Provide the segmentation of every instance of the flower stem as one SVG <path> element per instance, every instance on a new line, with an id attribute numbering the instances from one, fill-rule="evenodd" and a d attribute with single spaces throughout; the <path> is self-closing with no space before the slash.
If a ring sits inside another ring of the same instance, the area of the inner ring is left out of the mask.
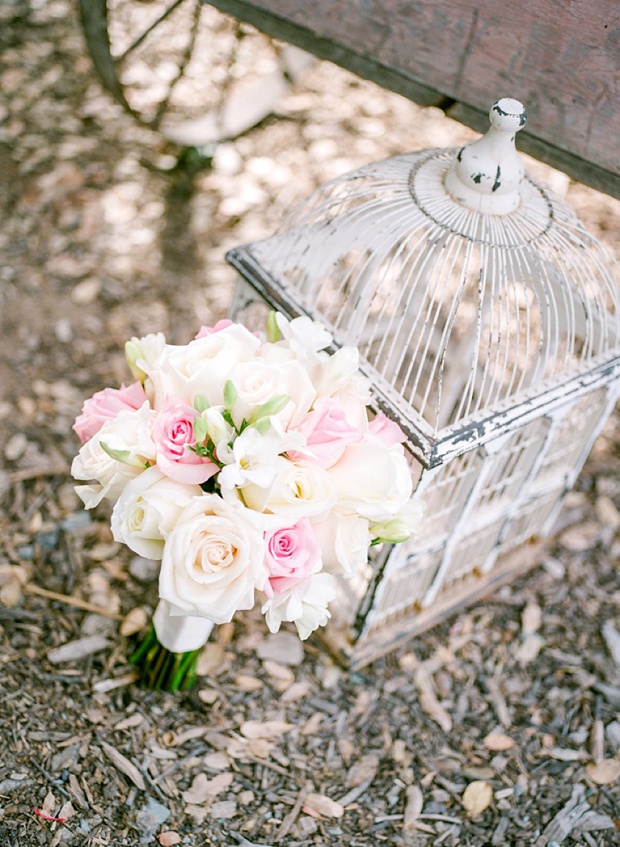
<path id="1" fill-rule="evenodd" d="M 152 625 L 149 631 L 141 643 L 130 657 L 129 661 L 138 668 L 140 675 L 140 682 L 142 686 L 152 690 L 173 692 L 189 689 L 194 683 L 196 679 L 196 667 L 202 648 L 182 653 L 174 653 L 168 650 L 159 643 L 154 627 Z"/>

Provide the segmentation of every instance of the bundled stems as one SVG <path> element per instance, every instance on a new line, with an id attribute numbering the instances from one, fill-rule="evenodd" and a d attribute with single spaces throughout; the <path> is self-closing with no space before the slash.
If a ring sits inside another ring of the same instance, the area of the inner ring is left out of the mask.
<path id="1" fill-rule="evenodd" d="M 130 662 L 137 667 L 140 673 L 141 684 L 152 690 L 174 692 L 191 688 L 195 681 L 197 664 L 202 648 L 182 653 L 174 653 L 162 646 L 157 637 L 154 626 L 151 626 L 149 632 L 130 658 Z"/>

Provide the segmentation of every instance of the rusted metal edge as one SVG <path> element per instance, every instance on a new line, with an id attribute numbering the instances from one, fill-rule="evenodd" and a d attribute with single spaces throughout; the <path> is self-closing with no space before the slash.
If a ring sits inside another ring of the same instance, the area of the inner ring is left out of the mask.
<path id="1" fill-rule="evenodd" d="M 230 15 L 249 23 L 270 36 L 281 39 L 311 53 L 321 59 L 330 61 L 386 89 L 401 95 L 422 106 L 434 106 L 441 109 L 451 117 L 478 131 L 485 131 L 488 127 L 488 113 L 456 100 L 448 93 L 439 91 L 402 72 L 379 63 L 370 56 L 358 53 L 299 25 L 259 8 L 246 0 L 208 0 L 209 4 Z M 520 136 L 520 149 L 537 159 L 557 168 L 576 180 L 614 197 L 620 199 L 620 175 L 576 155 L 524 130 Z"/>

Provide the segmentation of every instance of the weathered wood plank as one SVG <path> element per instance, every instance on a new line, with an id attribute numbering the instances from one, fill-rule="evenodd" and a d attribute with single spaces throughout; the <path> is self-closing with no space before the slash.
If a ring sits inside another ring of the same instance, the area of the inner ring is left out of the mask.
<path id="1" fill-rule="evenodd" d="M 333 0 L 323 3 L 300 0 L 211 0 L 213 5 L 268 32 L 349 69 L 423 105 L 437 105 L 476 129 L 484 129 L 489 105 L 500 96 L 516 97 L 528 106 L 529 118 L 526 130 L 519 135 L 522 149 L 607 193 L 620 197 L 620 166 L 617 140 L 620 136 L 620 107 L 617 96 L 620 77 L 620 4 L 613 0 L 544 0 L 517 5 L 506 0 Z"/>

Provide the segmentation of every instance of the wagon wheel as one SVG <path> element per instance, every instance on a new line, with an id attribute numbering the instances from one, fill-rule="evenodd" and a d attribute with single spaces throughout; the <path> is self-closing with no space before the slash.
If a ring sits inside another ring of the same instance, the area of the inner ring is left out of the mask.
<path id="1" fill-rule="evenodd" d="M 86 43 L 95 67 L 105 87 L 121 106 L 141 123 L 159 131 L 165 138 L 182 146 L 199 147 L 241 135 L 269 115 L 290 84 L 311 61 L 309 56 L 296 48 L 278 44 L 252 27 L 225 15 L 200 0 L 77 0 Z"/>

